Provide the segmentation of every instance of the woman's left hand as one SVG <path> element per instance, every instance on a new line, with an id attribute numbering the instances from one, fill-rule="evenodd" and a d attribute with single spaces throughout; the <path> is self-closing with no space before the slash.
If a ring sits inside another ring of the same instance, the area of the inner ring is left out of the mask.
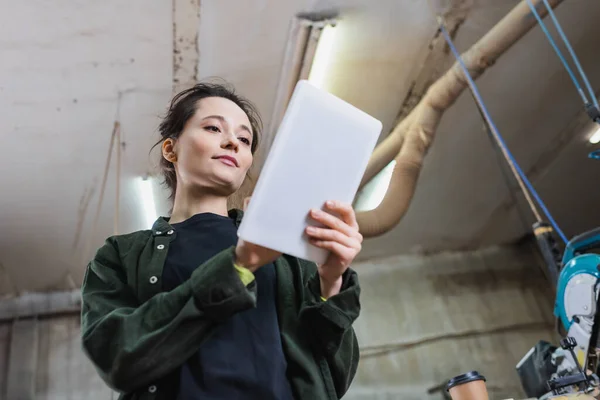
<path id="1" fill-rule="evenodd" d="M 351 205 L 329 200 L 325 206 L 327 210 L 340 216 L 339 217 L 318 209 L 311 210 L 310 215 L 314 220 L 323 224 L 324 228 L 309 226 L 306 231 L 311 243 L 316 246 L 327 250 L 331 252 L 325 263 L 317 267 L 320 278 L 321 294 L 325 299 L 337 294 L 341 290 L 342 280 L 342 275 L 349 267 L 354 259 L 361 250 L 363 238 L 359 231 L 355 213 Z"/>

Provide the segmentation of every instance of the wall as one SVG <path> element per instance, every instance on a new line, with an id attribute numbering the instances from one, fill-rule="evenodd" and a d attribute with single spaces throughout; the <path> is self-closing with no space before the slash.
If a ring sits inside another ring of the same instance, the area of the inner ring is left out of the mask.
<path id="1" fill-rule="evenodd" d="M 545 281 L 537 256 L 527 244 L 516 247 L 500 247 L 465 253 L 447 253 L 430 256 L 402 256 L 357 265 L 362 287 L 362 314 L 354 326 L 360 341 L 362 357 L 359 371 L 347 399 L 356 400 L 401 399 L 443 399 L 440 390 L 428 395 L 428 390 L 438 387 L 453 376 L 472 370 L 477 370 L 487 377 L 492 400 L 523 396 L 514 367 L 530 348 L 540 339 L 551 340 L 553 335 L 553 320 L 552 313 L 553 295 Z"/>
<path id="2" fill-rule="evenodd" d="M 488 249 L 466 253 L 448 253 L 430 256 L 402 256 L 356 265 L 362 284 L 362 313 L 355 327 L 361 346 L 362 358 L 358 374 L 346 399 L 356 400 L 403 399 L 442 399 L 441 391 L 427 395 L 428 389 L 435 388 L 452 376 L 475 368 L 487 377 L 492 399 L 517 397 L 521 394 L 514 370 L 515 364 L 538 339 L 551 339 L 553 321 L 551 313 L 552 296 L 540 270 L 538 261 L 529 246 Z M 91 364 L 80 350 L 79 315 L 72 314 L 48 319 L 24 319 L 0 324 L 0 399 L 34 398 L 43 400 L 66 399 L 111 399 L 117 397 L 102 382 Z M 31 397 L 18 397 L 16 393 L 32 393 Z"/>
<path id="3" fill-rule="evenodd" d="M 40 400 L 112 400 L 118 397 L 100 379 L 93 366 L 81 351 L 79 315 L 74 314 L 38 320 L 28 319 L 0 324 L 0 399 L 13 400 L 35 399 Z"/>

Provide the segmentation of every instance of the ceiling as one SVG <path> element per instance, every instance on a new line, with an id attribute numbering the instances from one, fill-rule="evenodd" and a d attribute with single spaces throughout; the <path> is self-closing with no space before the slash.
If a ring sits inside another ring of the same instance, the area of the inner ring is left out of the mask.
<path id="1" fill-rule="evenodd" d="M 113 234 L 116 202 L 116 164 L 113 156 L 97 226 L 93 227 L 113 125 L 118 111 L 122 129 L 122 161 L 120 179 L 118 233 L 147 228 L 140 202 L 137 180 L 155 167 L 155 158 L 148 153 L 157 138 L 156 128 L 173 88 L 173 0 L 108 0 L 101 2 L 32 0 L 27 2 L 0 1 L 5 4 L 0 19 L 0 108 L 0 135 L 9 144 L 0 160 L 0 268 L 0 293 L 76 288 L 82 279 L 87 261 L 106 236 Z M 338 11 L 340 21 L 327 78 L 327 89 L 381 120 L 387 133 L 428 54 L 429 44 L 436 32 L 435 15 L 453 4 L 468 16 L 455 37 L 459 50 L 467 50 L 518 2 L 511 0 L 402 0 L 287 1 L 275 0 L 202 0 L 199 12 L 197 77 L 221 76 L 258 105 L 267 126 L 272 111 L 290 20 L 298 12 Z M 530 172 L 532 180 L 560 225 L 569 236 L 600 224 L 600 164 L 585 157 L 590 149 L 585 136 L 592 132 L 573 86 L 538 27 L 517 43 L 477 83 L 494 119 L 524 171 Z M 413 203 L 400 225 L 390 233 L 366 243 L 361 258 L 373 258 L 408 252 L 471 248 L 514 240 L 526 233 L 472 99 L 465 93 L 443 117 L 435 143 L 427 157 Z M 600 89 L 600 73 L 596 39 L 600 34 L 600 3 L 593 0 L 565 1 L 556 11 L 595 89 Z M 169 209 L 163 190 L 155 184 L 157 206 L 163 214 Z M 439 66 L 442 71 L 454 61 L 447 54 Z"/>

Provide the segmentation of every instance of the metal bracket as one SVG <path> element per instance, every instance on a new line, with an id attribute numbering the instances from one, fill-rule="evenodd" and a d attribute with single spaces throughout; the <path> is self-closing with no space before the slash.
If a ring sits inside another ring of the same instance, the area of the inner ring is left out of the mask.
<path id="1" fill-rule="evenodd" d="M 600 109 L 599 109 L 592 104 L 587 103 L 585 106 L 586 111 L 589 117 L 595 122 L 600 123 Z"/>
<path id="2" fill-rule="evenodd" d="M 578 360 L 573 349 L 577 346 L 577 342 L 575 338 L 569 336 L 560 340 L 560 345 L 562 349 L 568 351 L 571 355 L 578 371 L 578 373 L 562 377 L 557 377 L 553 378 L 547 382 L 548 388 L 556 395 L 560 394 L 561 389 L 575 385 L 579 386 L 584 383 L 584 389 L 590 388 L 590 382 L 578 361 Z"/>

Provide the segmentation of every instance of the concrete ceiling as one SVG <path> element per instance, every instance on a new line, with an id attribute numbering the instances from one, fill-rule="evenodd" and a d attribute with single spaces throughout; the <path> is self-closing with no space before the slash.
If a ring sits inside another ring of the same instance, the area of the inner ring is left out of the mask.
<path id="1" fill-rule="evenodd" d="M 118 233 L 146 228 L 136 180 L 155 166 L 149 150 L 157 138 L 156 127 L 172 92 L 174 71 L 173 1 L 109 0 L 102 2 L 11 2 L 0 0 L 4 4 L 0 22 L 0 107 L 0 134 L 8 146 L 1 160 L 0 233 L 0 293 L 78 287 L 91 254 L 114 229 L 116 173 L 114 156 L 97 227 L 93 226 L 112 129 L 118 106 L 118 92 L 127 90 L 119 104 L 123 144 Z M 451 3 L 467 16 L 455 37 L 458 48 L 465 51 L 516 4 L 516 0 L 345 1 L 202 0 L 199 12 L 197 77 L 221 76 L 257 104 L 268 127 L 291 17 L 300 12 L 339 11 L 340 20 L 326 86 L 332 92 L 383 121 L 387 133 L 428 55 L 430 41 L 436 33 L 435 12 L 447 10 Z M 501 132 L 525 171 L 531 172 L 532 179 L 566 233 L 572 235 L 600 224 L 599 164 L 586 158 L 589 148 L 585 140 L 590 131 L 577 94 L 538 27 L 516 45 L 478 81 L 483 96 Z M 402 223 L 389 234 L 367 242 L 361 258 L 380 257 L 403 252 L 466 248 L 514 240 L 525 232 L 470 96 L 464 94 L 443 118 L 435 144 L 427 158 L 414 201 Z M 596 90 L 600 88 L 600 60 L 595 39 L 600 36 L 600 3 L 593 0 L 576 0 L 563 3 L 556 11 Z M 168 208 L 163 191 L 155 185 L 158 207 L 164 214 Z M 439 63 L 442 71 L 454 61 L 446 54 Z"/>
<path id="2" fill-rule="evenodd" d="M 99 2 L 71 1 L 49 2 L 38 0 L 15 2 L 2 0 L 0 19 L 0 106 L 0 133 L 4 142 L 11 144 L 0 159 L 0 211 L 0 262 L 3 268 L 1 292 L 6 292 L 74 287 L 81 283 L 86 264 L 92 253 L 113 230 L 113 212 L 115 205 L 115 164 L 113 160 L 97 231 L 92 234 L 92 224 L 98 201 L 104 166 L 117 109 L 118 91 L 134 89 L 123 95 L 120 110 L 124 144 L 120 196 L 120 232 L 144 228 L 145 222 L 139 208 L 140 199 L 134 179 L 148 171 L 148 151 L 154 142 L 158 116 L 164 109 L 171 93 L 172 81 L 172 46 L 171 1 L 113 0 Z"/>

